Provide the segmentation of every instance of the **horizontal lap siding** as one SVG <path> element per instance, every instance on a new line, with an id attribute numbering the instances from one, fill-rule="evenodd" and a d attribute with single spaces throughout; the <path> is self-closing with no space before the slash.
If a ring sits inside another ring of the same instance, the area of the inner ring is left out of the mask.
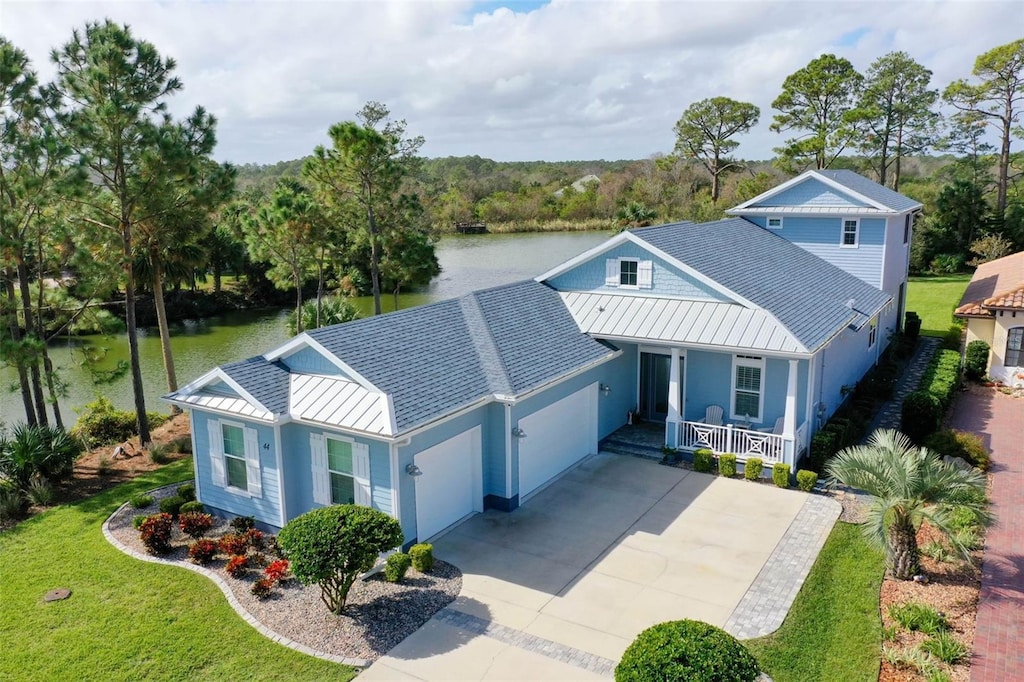
<path id="1" fill-rule="evenodd" d="M 241 516 L 251 516 L 271 526 L 280 527 L 280 478 L 277 466 L 277 454 L 273 427 L 236 418 L 224 418 L 197 410 L 192 410 L 191 417 L 192 432 L 195 440 L 195 464 L 199 478 L 199 495 L 202 502 L 218 509 Z M 257 430 L 260 457 L 262 492 L 262 498 L 252 498 L 230 492 L 213 484 L 208 421 L 220 419 Z"/>
<path id="2" fill-rule="evenodd" d="M 671 296 L 699 300 L 711 300 L 724 301 L 728 300 L 710 287 L 678 270 L 663 260 L 655 257 L 649 252 L 634 244 L 624 244 L 609 251 L 599 255 L 548 281 L 549 285 L 560 291 L 594 291 L 615 292 L 644 295 Z M 653 286 L 649 289 L 627 289 L 605 286 L 606 268 L 606 260 L 620 257 L 633 258 L 640 260 L 651 260 L 653 264 Z"/>
<path id="3" fill-rule="evenodd" d="M 802 206 L 837 207 L 847 207 L 854 208 L 867 206 L 862 202 L 858 201 L 817 180 L 809 179 L 767 199 L 764 203 L 771 206 L 788 207 Z M 754 205 L 759 209 L 763 205 Z"/>
<path id="4" fill-rule="evenodd" d="M 826 416 L 830 416 L 845 399 L 842 393 L 842 386 L 854 386 L 874 364 L 876 349 L 867 347 L 869 333 L 867 324 L 858 332 L 847 328 L 828 346 L 824 352 L 821 380 L 821 393 L 816 399 L 826 404 Z M 884 344 L 884 340 L 879 336 L 879 342 Z"/>

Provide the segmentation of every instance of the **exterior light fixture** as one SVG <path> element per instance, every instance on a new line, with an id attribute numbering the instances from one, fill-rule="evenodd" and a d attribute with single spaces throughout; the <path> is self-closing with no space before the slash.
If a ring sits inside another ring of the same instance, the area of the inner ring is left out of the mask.
<path id="1" fill-rule="evenodd" d="M 609 385 L 605 384 L 599 384 L 599 388 L 602 394 L 607 396 L 611 391 L 611 387 Z"/>
<path id="2" fill-rule="evenodd" d="M 415 463 L 410 463 L 404 468 L 407 474 L 414 477 L 422 475 L 422 471 Z"/>
<path id="3" fill-rule="evenodd" d="M 518 427 L 512 429 L 512 436 L 521 439 L 526 437 L 527 435 L 525 431 Z"/>

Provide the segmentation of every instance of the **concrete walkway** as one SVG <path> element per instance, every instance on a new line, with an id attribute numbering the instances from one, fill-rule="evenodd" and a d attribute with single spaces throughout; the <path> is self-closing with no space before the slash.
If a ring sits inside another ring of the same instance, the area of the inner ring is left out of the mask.
<path id="1" fill-rule="evenodd" d="M 1024 679 L 1024 445 L 1024 400 L 1013 398 L 992 390 L 984 391 L 976 388 L 959 395 L 953 407 L 949 421 L 950 427 L 979 434 L 992 454 L 992 510 L 996 518 L 986 537 L 971 677 L 972 682 L 1000 682 Z"/>
<path id="2" fill-rule="evenodd" d="M 361 674 L 360 679 L 480 680 L 485 679 L 548 680 L 590 680 L 610 678 L 622 653 L 640 631 L 666 619 L 696 618 L 750 637 L 770 631 L 781 623 L 841 509 L 832 499 L 736 480 L 728 480 L 630 457 L 604 454 L 589 459 L 540 492 L 511 514 L 492 512 L 477 515 L 435 541 L 435 553 L 463 570 L 463 589 L 458 599 Z"/>

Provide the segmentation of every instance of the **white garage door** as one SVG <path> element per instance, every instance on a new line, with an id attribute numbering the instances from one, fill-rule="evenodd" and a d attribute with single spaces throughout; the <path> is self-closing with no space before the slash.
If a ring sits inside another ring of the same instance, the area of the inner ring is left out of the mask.
<path id="1" fill-rule="evenodd" d="M 417 538 L 422 542 L 474 511 L 482 511 L 481 428 L 477 426 L 419 453 L 414 456 L 414 462 L 422 473 L 415 478 Z"/>
<path id="2" fill-rule="evenodd" d="M 586 456 L 597 452 L 597 402 L 598 384 L 594 383 L 549 406 L 519 420 L 519 427 L 527 434 L 519 443 L 519 481 L 520 499 Z"/>

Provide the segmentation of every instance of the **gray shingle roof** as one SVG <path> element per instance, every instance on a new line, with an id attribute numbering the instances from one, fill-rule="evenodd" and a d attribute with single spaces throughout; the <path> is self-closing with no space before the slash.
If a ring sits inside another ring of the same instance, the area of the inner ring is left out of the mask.
<path id="1" fill-rule="evenodd" d="M 852 275 L 782 238 L 742 218 L 731 218 L 703 224 L 675 224 L 635 229 L 631 233 L 773 314 L 798 339 L 812 352 L 848 323 L 863 323 L 865 316 L 855 314 L 846 304 L 854 299 L 856 309 L 869 316 L 875 313 L 889 300 L 889 296 Z"/>
<path id="2" fill-rule="evenodd" d="M 851 190 L 882 204 L 896 212 L 901 212 L 920 207 L 920 203 L 852 171 L 843 169 L 841 170 L 818 170 L 814 172 L 841 184 Z"/>
<path id="3" fill-rule="evenodd" d="M 580 332 L 558 295 L 548 287 L 531 280 L 468 294 L 465 298 L 450 300 L 307 332 L 315 340 L 382 391 L 392 395 L 399 432 L 421 424 L 496 393 L 523 393 L 609 355 L 612 350 Z"/>
<path id="4" fill-rule="evenodd" d="M 287 369 L 279 363 L 267 361 L 263 356 L 258 356 L 221 366 L 221 369 L 269 411 L 277 415 L 288 413 L 289 380 L 289 374 Z"/>

